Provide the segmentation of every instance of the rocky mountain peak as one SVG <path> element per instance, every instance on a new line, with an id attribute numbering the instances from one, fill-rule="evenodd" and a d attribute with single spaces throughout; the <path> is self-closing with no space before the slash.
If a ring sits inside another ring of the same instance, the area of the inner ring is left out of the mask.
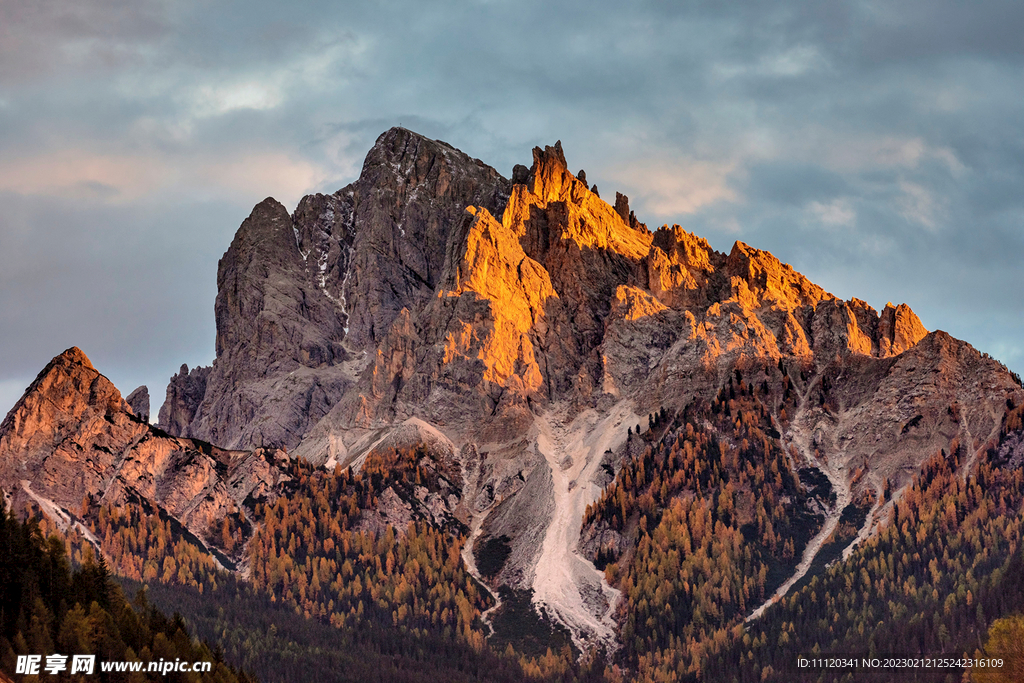
<path id="1" fill-rule="evenodd" d="M 290 230 L 290 224 L 287 208 L 273 197 L 268 197 L 254 206 L 248 217 L 236 232 L 232 245 L 239 251 L 246 251 L 260 249 L 275 250 L 288 245 L 289 241 L 294 243 L 294 239 Z"/>
<path id="2" fill-rule="evenodd" d="M 383 168 L 399 171 L 408 170 L 422 157 L 421 147 L 429 148 L 427 156 L 443 156 L 444 150 L 469 159 L 468 155 L 440 140 L 434 140 L 403 127 L 395 126 L 380 135 L 364 159 L 362 170 L 363 174 L 374 169 Z"/>
<path id="3" fill-rule="evenodd" d="M 131 392 L 125 399 L 131 408 L 134 414 L 138 416 L 143 422 L 149 422 L 150 414 L 150 398 L 147 385 L 142 385 Z"/>
<path id="4" fill-rule="evenodd" d="M 769 252 L 753 248 L 738 240 L 734 245 L 725 264 L 726 273 L 732 278 L 737 278 L 732 284 L 734 295 L 745 298 L 753 305 L 770 302 L 790 310 L 806 305 L 815 306 L 822 300 L 836 298 L 797 272 L 788 264 L 783 263 Z M 752 294 L 752 301 L 748 296 Z"/>
<path id="5" fill-rule="evenodd" d="M 90 415 L 103 416 L 130 409 L 115 386 L 96 370 L 80 348 L 72 347 L 52 359 L 39 374 L 0 425 L 0 450 L 9 451 L 20 450 L 28 459 L 40 444 L 51 443 L 54 434 L 67 424 L 77 424 Z"/>
<path id="6" fill-rule="evenodd" d="M 556 200 L 561 198 L 567 187 L 571 187 L 573 181 L 579 182 L 578 178 L 569 172 L 560 140 L 556 142 L 554 146 L 537 147 L 533 148 L 533 162 L 526 183 L 532 193 L 545 201 Z"/>
<path id="7" fill-rule="evenodd" d="M 879 349 L 882 356 L 893 356 L 898 355 L 911 348 L 924 338 L 928 333 L 918 317 L 905 303 L 895 306 L 889 301 L 881 313 L 878 325 L 879 329 Z"/>
<path id="8" fill-rule="evenodd" d="M 750 359 L 791 355 L 805 359 L 852 353 L 885 357 L 910 349 L 926 332 L 907 306 L 878 314 L 862 302 L 841 302 L 768 252 L 737 242 L 728 255 L 715 251 L 706 240 L 675 226 L 647 231 L 619 192 L 612 207 L 569 170 L 561 143 L 533 148 L 531 167 L 517 166 L 510 183 L 492 168 L 447 144 L 396 126 L 381 135 L 366 156 L 360 179 L 332 194 L 305 196 L 291 216 L 273 199 L 264 200 L 246 219 L 219 266 L 217 306 L 217 357 L 211 371 L 178 373 L 170 387 L 160 423 L 172 433 L 193 436 L 229 447 L 296 446 L 336 406 L 342 423 L 358 415 L 361 424 L 413 416 L 431 418 L 428 397 L 449 376 L 453 395 L 441 401 L 452 415 L 465 415 L 462 395 L 486 394 L 471 412 L 499 415 L 498 402 L 513 411 L 554 400 L 595 401 L 608 386 L 613 396 L 648 384 L 647 373 L 659 363 L 710 368 Z M 675 390 L 676 381 L 670 373 L 646 401 Z M 692 343 L 669 349 L 682 334 Z"/>
<path id="9" fill-rule="evenodd" d="M 90 361 L 84 352 L 75 345 L 54 358 L 51 362 L 48 367 L 62 365 L 66 366 L 75 365 L 83 365 L 90 369 L 94 369 Z"/>
<path id="10" fill-rule="evenodd" d="M 478 579 L 527 590 L 581 642 L 590 637 L 613 644 L 614 592 L 578 551 L 582 518 L 621 465 L 638 459 L 662 431 L 689 414 L 713 411 L 723 445 L 753 419 L 768 429 L 756 437 L 786 453 L 777 466 L 818 470 L 836 492 L 835 519 L 854 497 L 875 498 L 862 534 L 889 513 L 882 507 L 891 485 L 902 486 L 928 455 L 960 444 L 968 460 L 999 436 L 1008 395 L 1017 406 L 1022 394 L 1005 368 L 949 335 L 928 332 L 907 305 L 887 305 L 880 314 L 861 300 L 838 300 L 768 252 L 737 241 L 727 255 L 677 225 L 648 232 L 619 192 L 612 206 L 568 168 L 561 144 L 534 149 L 532 167 L 516 166 L 511 178 L 442 142 L 397 127 L 382 134 L 366 158 L 360 178 L 334 193 L 305 196 L 292 214 L 269 197 L 246 218 L 218 266 L 216 358 L 211 368 L 182 368 L 172 379 L 159 417 L 163 432 L 141 421 L 134 391 L 132 408 L 77 348 L 54 358 L 0 427 L 0 485 L 64 515 L 87 494 L 111 503 L 144 498 L 179 519 L 199 538 L 210 541 L 214 521 L 251 512 L 252 500 L 280 492 L 282 447 L 312 463 L 359 469 L 380 449 L 416 445 L 443 453 L 462 484 L 449 508 L 471 531 L 464 553 L 468 567 L 481 543 L 507 547 L 502 566 Z M 391 500 L 392 523 L 408 523 L 401 501 Z M 624 540 L 603 532 L 596 552 Z"/>
<path id="11" fill-rule="evenodd" d="M 478 206 L 500 216 L 510 194 L 508 182 L 494 169 L 448 145 L 400 128 L 392 128 L 380 136 L 365 158 L 360 179 L 330 195 L 316 194 L 302 198 L 292 216 L 272 198 L 264 201 L 248 216 L 219 265 L 216 308 L 218 353 L 208 377 L 178 375 L 168 390 L 168 410 L 161 409 L 161 422 L 171 433 L 196 437 L 229 447 L 296 446 L 302 437 L 338 400 L 372 359 L 372 354 L 403 310 L 419 310 L 430 300 L 441 279 L 451 234 L 456 229 L 467 206 Z M 193 396 L 202 391 L 195 409 Z"/>
<path id="12" fill-rule="evenodd" d="M 563 150 L 559 141 L 553 146 L 533 149 L 534 162 L 524 183 L 513 185 L 512 193 L 502 218 L 504 226 L 523 236 L 524 250 L 538 261 L 544 261 L 549 249 L 560 244 L 562 249 L 571 242 L 579 249 L 610 250 L 636 262 L 648 253 L 651 241 L 650 233 L 645 229 L 639 229 L 639 224 L 631 226 L 629 221 L 603 200 L 568 170 Z"/>
<path id="13" fill-rule="evenodd" d="M 97 371 L 79 348 L 72 348 L 51 360 L 0 426 L 0 487 L 18 509 L 36 505 L 63 530 L 73 523 L 84 529 L 77 517 L 88 514 L 83 508 L 98 503 L 118 504 L 144 499 L 178 519 L 200 538 L 210 538 L 212 522 L 236 511 L 250 495 L 269 495 L 282 476 L 265 453 L 234 453 L 188 439 L 169 437 L 137 415 L 110 381 Z"/>
<path id="14" fill-rule="evenodd" d="M 330 371 L 352 357 L 345 347 L 347 316 L 343 301 L 332 295 L 326 281 L 327 265 L 319 253 L 311 264 L 311 247 L 300 253 L 298 231 L 284 206 L 270 197 L 256 206 L 240 227 L 218 267 L 218 292 L 215 304 L 217 356 L 209 372 L 186 373 L 185 367 L 168 390 L 168 403 L 161 411 L 161 422 L 171 433 L 195 437 L 231 447 L 295 445 L 295 421 L 300 425 L 319 417 L 316 409 L 337 398 L 347 379 L 341 371 Z M 260 420 L 259 407 L 275 393 L 275 383 L 289 383 L 288 401 L 277 400 L 278 416 L 283 405 L 290 407 L 294 415 L 287 420 Z M 269 380 L 257 393 L 244 392 L 245 383 Z M 327 368 L 322 377 L 313 371 Z M 303 210 L 316 202 L 303 202 Z"/>
<path id="15" fill-rule="evenodd" d="M 144 428 L 114 385 L 96 370 L 82 351 L 74 346 L 56 357 L 44 368 L 0 425 L 0 483 L 8 493 L 22 487 L 20 482 L 34 480 L 45 472 L 45 464 L 56 448 L 62 451 L 60 475 L 47 477 L 45 488 L 80 494 L 88 487 L 83 482 L 94 478 L 95 473 L 90 463 L 93 454 L 83 448 L 80 440 L 68 439 L 68 435 L 85 433 L 99 425 L 105 425 L 123 435 L 133 434 Z M 100 437 L 97 445 L 112 451 L 105 438 Z"/>
<path id="16" fill-rule="evenodd" d="M 349 343 L 356 349 L 377 344 L 401 309 L 420 306 L 431 297 L 440 279 L 451 232 L 458 225 L 466 206 L 481 206 L 500 216 L 508 196 L 508 182 L 492 168 L 443 142 L 432 140 L 402 128 L 393 128 L 380 136 L 367 156 L 359 180 L 335 194 L 350 198 L 353 208 L 351 231 L 353 235 L 344 290 L 346 308 L 349 315 Z"/>
<path id="17" fill-rule="evenodd" d="M 27 404 L 43 408 L 50 414 L 65 413 L 79 413 L 84 410 L 107 412 L 129 410 L 120 393 L 108 379 L 97 371 L 83 351 L 77 347 L 72 347 L 52 359 L 36 377 L 12 412 L 24 415 Z"/>
<path id="18" fill-rule="evenodd" d="M 652 247 L 646 259 L 649 289 L 663 302 L 677 308 L 707 308 L 725 289 L 725 267 L 726 255 L 714 250 L 706 240 L 675 225 L 661 227 L 653 234 Z"/>
<path id="19" fill-rule="evenodd" d="M 255 207 L 239 229 L 218 268 L 218 294 L 215 305 L 218 358 L 229 362 L 214 363 L 214 376 L 230 364 L 234 381 L 261 378 L 278 371 L 292 371 L 298 368 L 337 364 L 348 357 L 342 346 L 345 319 L 339 305 L 313 283 L 298 248 L 291 218 L 284 206 L 269 197 Z"/>
<path id="20" fill-rule="evenodd" d="M 169 433 L 184 436 L 204 397 L 211 367 L 199 367 L 189 370 L 187 364 L 182 364 L 178 373 L 171 377 L 166 390 L 165 400 L 158 412 L 158 426 Z"/>

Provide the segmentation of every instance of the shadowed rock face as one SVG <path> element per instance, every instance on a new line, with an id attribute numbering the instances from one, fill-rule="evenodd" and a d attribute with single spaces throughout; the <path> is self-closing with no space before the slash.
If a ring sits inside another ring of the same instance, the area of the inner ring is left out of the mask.
<path id="1" fill-rule="evenodd" d="M 166 392 L 166 398 L 159 411 L 158 418 L 158 425 L 170 434 L 183 435 L 192 421 L 205 394 L 211 367 L 196 367 L 190 371 L 186 364 L 182 364 L 177 374 L 171 377 Z"/>
<path id="2" fill-rule="evenodd" d="M 125 399 L 135 414 L 144 422 L 148 422 L 150 417 L 150 399 L 148 389 L 144 384 L 130 393 Z"/>
<path id="3" fill-rule="evenodd" d="M 218 294 L 215 306 L 217 326 L 217 357 L 208 375 L 201 400 L 184 430 L 171 431 L 236 448 L 267 446 L 294 446 L 308 424 L 323 415 L 351 381 L 343 363 L 352 357 L 343 345 L 346 319 L 342 305 L 331 295 L 317 263 L 309 264 L 312 254 L 300 252 L 292 220 L 283 206 L 270 198 L 255 207 L 238 232 L 218 267 Z M 338 202 L 320 201 L 321 216 L 329 216 Z M 343 227 L 338 229 L 342 240 L 347 238 Z"/>
<path id="4" fill-rule="evenodd" d="M 500 214 L 507 199 L 510 184 L 493 169 L 442 142 L 429 140 L 397 127 L 382 135 L 367 156 L 359 180 L 331 195 L 311 195 L 302 199 L 291 217 L 282 205 L 270 198 L 260 203 L 243 223 L 218 267 L 216 358 L 211 370 L 173 377 L 159 423 L 171 433 L 200 438 L 232 448 L 293 447 L 335 405 L 373 358 L 375 349 L 403 309 L 421 309 L 431 298 L 442 274 L 450 233 L 467 206 L 482 206 Z"/>
<path id="5" fill-rule="evenodd" d="M 447 245 L 467 206 L 479 206 L 499 215 L 503 209 L 510 190 L 509 182 L 492 168 L 442 142 L 430 140 L 402 128 L 394 128 L 382 135 L 367 155 L 359 180 L 336 194 L 351 197 L 354 204 L 352 270 L 346 290 L 351 303 L 350 340 L 354 347 L 366 350 L 380 340 L 403 308 L 416 309 L 432 297 L 442 275 Z"/>

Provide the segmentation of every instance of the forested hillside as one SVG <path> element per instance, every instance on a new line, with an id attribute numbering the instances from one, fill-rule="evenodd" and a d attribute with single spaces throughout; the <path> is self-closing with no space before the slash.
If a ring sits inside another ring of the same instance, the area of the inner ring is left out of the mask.
<path id="1" fill-rule="evenodd" d="M 646 674 L 661 668 L 677 671 L 699 671 L 710 647 L 777 588 L 794 568 L 807 541 L 820 528 L 823 517 L 813 511 L 828 503 L 831 492 L 826 483 L 818 488 L 803 486 L 780 443 L 765 401 L 770 400 L 767 381 L 760 386 L 746 383 L 739 372 L 711 403 L 694 403 L 673 419 L 662 413 L 652 416 L 650 431 L 634 436 L 633 455 L 585 518 L 590 537 L 610 539 L 599 546 L 593 559 L 624 593 L 619 611 L 625 660 Z"/>
<path id="2" fill-rule="evenodd" d="M 20 522 L 0 499 L 0 668 L 11 676 L 15 673 L 17 655 L 92 654 L 96 656 L 95 670 L 88 680 L 113 681 L 216 681 L 220 683 L 245 683 L 256 681 L 253 677 L 225 663 L 218 648 L 196 641 L 179 615 L 169 618 L 152 606 L 141 591 L 130 602 L 114 581 L 104 559 L 94 561 L 88 553 L 83 563 L 73 570 L 65 554 L 64 543 L 54 535 L 45 539 L 34 521 Z M 99 661 L 160 661 L 212 662 L 212 672 L 204 674 L 174 672 L 167 674 L 142 672 L 124 673 L 101 672 Z M 81 674 L 71 677 L 68 665 L 62 673 L 44 675 L 46 680 L 61 681 L 82 680 Z"/>
<path id="3" fill-rule="evenodd" d="M 594 556 L 624 593 L 621 609 L 624 664 L 645 681 L 813 681 L 962 680 L 963 668 L 908 672 L 826 672 L 796 668 L 797 655 L 855 654 L 862 656 L 891 654 L 958 657 L 977 654 L 1005 657 L 1011 621 L 1000 622 L 991 649 L 982 646 L 994 621 L 1024 609 L 1024 558 L 1022 552 L 1024 473 L 1019 462 L 1001 457 L 1020 436 L 1023 407 L 1008 403 L 1000 438 L 969 470 L 962 466 L 965 450 L 935 453 L 909 487 L 901 492 L 882 532 L 856 548 L 846 561 L 837 552 L 852 539 L 855 524 L 841 524 L 833 534 L 831 565 L 816 564 L 798 589 L 753 621 L 742 621 L 755 603 L 770 595 L 800 549 L 776 543 L 777 535 L 801 539 L 800 525 L 814 526 L 795 504 L 815 490 L 815 478 L 799 484 L 786 463 L 758 390 L 733 380 L 708 407 L 693 405 L 670 423 L 660 415 L 640 438 L 649 441 L 625 466 L 586 517 L 595 537 L 618 538 L 607 529 L 623 534 L 618 543 L 603 544 Z M 996 670 L 977 680 L 1016 680 Z M 857 518 L 857 505 L 850 505 L 843 519 Z M 871 501 L 860 500 L 862 512 Z"/>
<path id="4" fill-rule="evenodd" d="M 461 556 L 469 530 L 454 512 L 461 476 L 451 462 L 424 447 L 371 452 L 358 469 L 315 467 L 299 458 L 285 463 L 282 487 L 274 499 L 251 499 L 221 521 L 206 543 L 141 496 L 116 507 L 85 499 L 62 543 L 47 516 L 25 523 L 3 514 L 3 667 L 11 671 L 16 654 L 94 651 L 110 659 L 211 658 L 256 672 L 265 681 L 521 681 L 886 681 L 892 672 L 826 672 L 796 669 L 797 655 L 852 654 L 986 655 L 1009 658 L 1024 601 L 1024 563 L 1021 547 L 1024 470 L 1016 453 L 1024 407 L 1008 402 L 997 440 L 972 464 L 962 448 L 934 453 L 908 488 L 884 493 L 895 499 L 881 532 L 841 558 L 875 500 L 867 493 L 851 502 L 808 573 L 782 600 L 756 619 L 746 620 L 793 573 L 805 547 L 837 500 L 826 477 L 797 460 L 784 441 L 787 417 L 799 399 L 784 366 L 734 373 L 712 401 L 695 401 L 679 413 L 661 410 L 633 429 L 616 455 L 620 470 L 585 515 L 581 549 L 623 593 L 615 614 L 621 647 L 612 653 L 574 651 L 563 642 L 548 649 L 514 631 L 531 628 L 529 596 L 505 592 L 501 612 L 480 619 L 496 600 L 469 572 Z M 960 681 L 966 672 L 955 668 L 915 672 L 913 681 Z M 130 605 L 109 579 L 112 570 L 135 592 L 143 581 L 151 586 Z M 219 662 L 215 680 L 248 680 L 239 671 Z M 93 536 L 113 567 L 96 560 L 88 536 Z M 189 630 L 216 644 L 213 650 L 190 639 Z M 993 670 L 977 681 L 1013 680 Z M 164 618 L 148 601 L 182 617 Z M 831 398 L 825 388 L 814 398 L 826 406 Z M 425 504 L 451 495 L 450 507 Z"/>
<path id="5" fill-rule="evenodd" d="M 467 572 L 461 557 L 466 528 L 453 518 L 440 525 L 414 515 L 406 529 L 384 523 L 378 513 L 382 498 L 393 501 L 415 500 L 415 489 L 438 491 L 447 473 L 421 448 L 372 454 L 355 475 L 347 468 L 328 471 L 297 459 L 288 465 L 289 487 L 275 502 L 253 501 L 253 519 L 239 516 L 224 523 L 221 547 L 211 549 L 166 515 L 140 499 L 126 506 L 83 506 L 81 519 L 133 591 L 146 582 L 154 602 L 183 616 L 194 629 L 222 649 L 225 658 L 269 681 L 406 682 L 460 681 L 583 680 L 603 676 L 603 660 L 578 661 L 568 648 L 526 655 L 510 645 L 497 652 L 487 645 L 488 628 L 478 617 L 494 600 Z M 248 534 L 247 582 L 220 568 L 217 559 Z M 50 544 L 90 567 L 92 544 L 79 532 L 69 531 L 63 544 L 54 537 Z M 42 516 L 41 526 L 55 533 L 55 526 Z"/>
<path id="6" fill-rule="evenodd" d="M 968 472 L 959 467 L 965 451 L 936 453 L 894 505 L 887 528 L 857 549 L 847 561 L 837 563 L 739 634 L 707 660 L 708 676 L 742 680 L 817 680 L 817 676 L 793 669 L 797 653 L 840 653 L 928 655 L 974 655 L 993 621 L 1024 609 L 1024 560 L 1021 543 L 1024 526 L 1024 469 L 1000 457 L 1002 443 L 1020 436 L 1023 406 L 1007 407 L 1000 439 Z M 918 681 L 947 681 L 949 671 L 918 672 Z M 856 680 L 891 680 L 891 674 L 858 672 Z"/>

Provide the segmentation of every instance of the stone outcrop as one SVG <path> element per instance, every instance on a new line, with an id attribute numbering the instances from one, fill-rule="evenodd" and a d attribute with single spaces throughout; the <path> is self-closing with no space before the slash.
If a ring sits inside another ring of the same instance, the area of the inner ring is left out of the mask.
<path id="1" fill-rule="evenodd" d="M 132 410 L 143 422 L 149 422 L 150 414 L 150 399 L 147 385 L 142 385 L 130 393 L 125 399 Z"/>
<path id="2" fill-rule="evenodd" d="M 166 392 L 166 396 L 158 415 L 158 425 L 167 432 L 174 435 L 184 435 L 193 419 L 204 397 L 211 367 L 197 367 L 190 370 L 186 364 L 182 364 L 178 373 L 171 377 Z"/>
<path id="3" fill-rule="evenodd" d="M 160 422 L 170 433 L 193 436 L 231 448 L 294 447 L 340 398 L 373 359 L 375 351 L 403 309 L 418 309 L 431 299 L 441 277 L 451 230 L 468 206 L 480 206 L 500 214 L 509 194 L 509 183 L 493 169 L 442 142 L 429 140 L 399 127 L 382 134 L 366 158 L 359 180 L 333 194 L 303 197 L 292 216 L 272 198 L 260 203 L 243 223 L 219 265 L 216 306 L 217 354 L 196 409 L 190 407 L 198 381 L 173 379 Z"/>
<path id="4" fill-rule="evenodd" d="M 430 140 L 404 129 L 394 128 L 383 134 L 367 155 L 359 180 L 337 193 L 352 198 L 355 208 L 352 272 L 348 285 L 351 304 L 350 340 L 354 347 L 369 349 L 386 334 L 392 322 L 403 308 L 416 309 L 432 297 L 441 277 L 451 231 L 459 223 L 466 206 L 480 206 L 497 215 L 501 215 L 509 193 L 509 182 L 492 168 L 443 142 Z"/>
<path id="5" fill-rule="evenodd" d="M 927 335 L 927 331 L 919 319 L 905 303 L 895 307 L 889 302 L 881 313 L 878 328 L 878 342 L 880 355 L 885 357 L 898 355 L 911 348 Z"/>
<path id="6" fill-rule="evenodd" d="M 216 358 L 207 378 L 203 397 L 187 427 L 179 433 L 233 448 L 295 446 L 309 423 L 319 419 L 352 381 L 345 362 L 353 358 L 344 345 L 346 318 L 342 302 L 334 297 L 326 279 L 332 271 L 320 268 L 321 256 L 301 251 L 292 220 L 283 206 L 270 198 L 259 204 L 241 226 L 218 268 L 218 294 L 215 305 L 217 327 Z M 302 210 L 313 213 L 322 230 L 340 229 L 342 241 L 348 237 L 338 222 L 345 217 L 336 201 L 312 199 L 305 202 Z"/>

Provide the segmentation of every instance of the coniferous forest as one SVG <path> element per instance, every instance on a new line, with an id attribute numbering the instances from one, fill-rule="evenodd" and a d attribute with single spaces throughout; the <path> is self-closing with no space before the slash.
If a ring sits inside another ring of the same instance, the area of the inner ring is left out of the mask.
<path id="1" fill-rule="evenodd" d="M 115 581 L 103 557 L 94 560 L 90 552 L 78 567 L 72 568 L 65 553 L 65 544 L 55 536 L 44 538 L 34 520 L 21 522 L 0 502 L 0 589 L 2 596 L 0 615 L 0 664 L 6 672 L 15 673 L 17 655 L 90 654 L 103 661 L 211 661 L 212 672 L 202 674 L 175 672 L 166 674 L 143 672 L 128 673 L 102 672 L 97 664 L 92 676 L 71 675 L 68 670 L 56 674 L 40 673 L 43 680 L 159 681 L 191 681 L 204 680 L 228 683 L 256 681 L 252 675 L 225 663 L 221 649 L 196 640 L 181 615 L 167 616 L 151 604 L 142 589 L 130 600 Z"/>
<path id="2" fill-rule="evenodd" d="M 873 498 L 851 502 L 827 547 L 834 549 L 787 596 L 756 620 L 744 621 L 791 574 L 808 539 L 821 528 L 822 516 L 812 512 L 835 498 L 825 480 L 793 467 L 780 441 L 767 384 L 747 383 L 738 372 L 711 402 L 696 402 L 677 414 L 652 413 L 645 431 L 630 429 L 618 474 L 584 516 L 584 529 L 607 541 L 592 548 L 591 558 L 623 596 L 617 612 L 621 647 L 616 653 L 581 653 L 564 642 L 543 652 L 491 631 L 480 615 L 494 604 L 490 593 L 468 573 L 461 557 L 468 530 L 454 519 L 442 525 L 415 518 L 406 529 L 368 527 L 362 519 L 386 489 L 408 496 L 415 487 L 438 489 L 440 472 L 423 448 L 373 454 L 358 472 L 291 461 L 287 495 L 255 503 L 253 519 L 226 520 L 219 538 L 225 558 L 250 532 L 247 581 L 221 569 L 193 535 L 142 503 L 118 507 L 100 506 L 82 512 L 103 553 L 97 556 L 80 533 L 59 537 L 45 520 L 20 521 L 6 511 L 0 520 L 3 601 L 0 664 L 12 672 L 17 654 L 95 652 L 108 659 L 189 658 L 216 661 L 216 671 L 203 680 L 444 681 L 1006 681 L 1019 680 L 1024 604 L 1024 560 L 1021 546 L 1024 469 L 1000 459 L 998 442 L 965 472 L 962 449 L 934 454 L 891 507 L 887 524 L 843 561 L 837 551 L 851 540 Z M 1007 664 L 1000 670 L 967 671 L 962 667 L 907 671 L 799 670 L 798 656 L 859 655 L 939 655 L 1002 657 Z M 1024 406 L 1007 406 L 1001 439 L 1020 433 Z"/>

